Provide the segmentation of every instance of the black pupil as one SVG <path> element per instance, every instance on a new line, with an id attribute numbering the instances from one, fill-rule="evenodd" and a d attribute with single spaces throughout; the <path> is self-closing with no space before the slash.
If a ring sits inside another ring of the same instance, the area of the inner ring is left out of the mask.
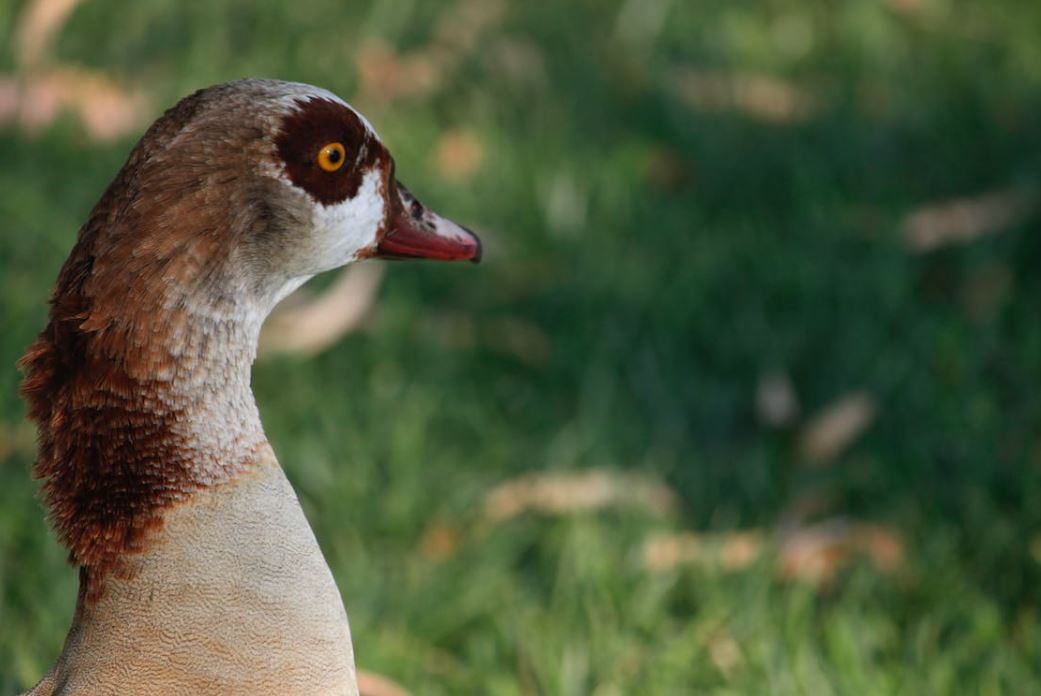
<path id="1" fill-rule="evenodd" d="M 341 155 L 339 149 L 335 148 L 329 148 L 327 151 L 327 158 L 330 163 L 335 164 L 340 161 Z"/>

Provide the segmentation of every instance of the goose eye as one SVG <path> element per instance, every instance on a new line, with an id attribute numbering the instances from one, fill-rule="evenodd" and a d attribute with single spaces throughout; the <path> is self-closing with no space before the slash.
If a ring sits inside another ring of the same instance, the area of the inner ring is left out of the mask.
<path id="1" fill-rule="evenodd" d="M 345 161 L 345 149 L 342 143 L 336 142 L 325 145 L 321 149 L 317 157 L 318 164 L 325 172 L 334 172 L 340 169 L 343 165 Z"/>

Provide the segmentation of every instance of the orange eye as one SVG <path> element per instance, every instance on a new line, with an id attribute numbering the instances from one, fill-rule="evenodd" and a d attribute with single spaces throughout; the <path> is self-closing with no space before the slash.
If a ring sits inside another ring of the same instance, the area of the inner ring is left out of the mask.
<path id="1" fill-rule="evenodd" d="M 345 161 L 345 149 L 342 143 L 336 142 L 325 145 L 321 149 L 317 157 L 318 164 L 325 172 L 334 172 L 340 169 L 343 165 Z"/>

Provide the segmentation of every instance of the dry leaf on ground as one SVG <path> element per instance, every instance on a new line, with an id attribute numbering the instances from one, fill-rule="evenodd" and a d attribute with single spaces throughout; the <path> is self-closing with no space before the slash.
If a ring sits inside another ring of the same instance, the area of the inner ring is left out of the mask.
<path id="1" fill-rule="evenodd" d="M 399 98 L 420 96 L 437 90 L 443 82 L 446 70 L 441 54 L 420 53 L 409 56 L 399 56 L 390 44 L 378 39 L 364 40 L 358 51 L 356 62 L 360 82 L 359 103 L 377 106 Z"/>
<path id="2" fill-rule="evenodd" d="M 668 86 L 675 95 L 693 109 L 708 112 L 737 112 L 760 121 L 781 124 L 802 123 L 813 117 L 819 110 L 820 99 L 808 89 L 777 77 L 758 73 L 737 72 L 727 73 L 690 67 L 680 67 L 673 70 L 667 79 Z"/>
<path id="3" fill-rule="evenodd" d="M 435 29 L 435 44 L 446 48 L 452 47 L 461 53 L 469 53 L 476 49 L 479 41 L 486 32 L 498 25 L 506 18 L 507 6 L 504 0 L 460 0 L 438 19 Z"/>
<path id="4" fill-rule="evenodd" d="M 72 12 L 83 0 L 32 0 L 24 8 L 20 15 L 14 34 L 15 57 L 18 65 L 23 69 L 31 69 L 47 62 L 54 37 L 66 23 Z"/>
<path id="5" fill-rule="evenodd" d="M 439 140 L 436 152 L 436 160 L 439 171 L 448 179 L 457 181 L 469 178 L 479 169 L 483 158 L 483 150 L 477 136 L 471 131 L 458 129 L 446 132 Z"/>
<path id="6" fill-rule="evenodd" d="M 828 584 L 838 571 L 857 556 L 866 556 L 880 572 L 890 573 L 898 569 L 904 561 L 904 546 L 901 536 L 892 529 L 879 525 L 857 523 L 840 519 L 834 519 L 816 524 L 791 530 L 783 535 L 778 557 L 778 570 L 785 578 L 803 580 L 818 585 Z"/>
<path id="7" fill-rule="evenodd" d="M 596 469 L 576 472 L 547 472 L 528 474 L 495 486 L 485 497 L 484 506 L 485 517 L 493 522 L 501 522 L 528 511 L 533 511 L 551 514 L 562 514 L 613 507 L 629 507 L 638 508 L 655 515 L 672 514 L 678 506 L 678 496 L 663 483 L 647 475 Z"/>
<path id="8" fill-rule="evenodd" d="M 904 217 L 901 226 L 906 243 L 912 251 L 921 253 L 951 244 L 968 242 L 985 234 L 995 233 L 1025 220 L 1037 210 L 1040 197 L 1036 193 L 1009 189 L 984 193 L 979 195 L 936 202 L 917 207 Z"/>
<path id="9" fill-rule="evenodd" d="M 356 675 L 360 696 L 410 696 L 410 692 L 400 685 L 384 676 L 363 670 L 358 670 Z"/>
<path id="10" fill-rule="evenodd" d="M 686 532 L 653 534 L 645 542 L 643 548 L 643 564 L 650 571 L 665 571 L 686 565 L 698 565 L 721 568 L 733 572 L 745 569 L 766 553 L 776 554 L 776 570 L 785 579 L 807 581 L 817 585 L 828 584 L 839 570 L 858 557 L 867 557 L 880 572 L 893 573 L 903 564 L 905 555 L 902 538 L 897 532 L 885 526 L 832 518 L 821 523 L 788 529 L 770 538 L 761 530 L 709 533 Z"/>
<path id="11" fill-rule="evenodd" d="M 55 66 L 51 56 L 53 41 L 81 0 L 33 0 L 25 5 L 13 33 L 15 60 L 19 71 L 14 75 L 0 76 L 0 126 L 13 125 L 34 134 L 46 128 L 64 111 L 71 111 L 82 121 L 89 137 L 95 140 L 109 141 L 139 130 L 147 114 L 146 101 L 141 93 L 127 90 L 105 75 L 89 69 Z"/>
<path id="12" fill-rule="evenodd" d="M 802 430 L 799 442 L 799 452 L 810 463 L 820 465 L 829 463 L 849 447 L 867 428 L 874 420 L 876 413 L 875 400 L 867 392 L 856 392 L 847 395 L 830 404 L 812 417 Z"/>
<path id="13" fill-rule="evenodd" d="M 457 527 L 442 523 L 435 523 L 426 529 L 420 541 L 420 550 L 425 557 L 434 561 L 442 561 L 452 556 L 462 540 L 462 531 Z"/>
<path id="14" fill-rule="evenodd" d="M 38 132 L 50 125 L 64 110 L 73 111 L 83 123 L 89 137 L 101 141 L 109 141 L 139 130 L 147 113 L 146 102 L 142 94 L 128 91 L 102 75 L 81 69 L 63 68 L 22 77 L 0 77 L 0 126 L 13 124 L 31 133 Z"/>
<path id="15" fill-rule="evenodd" d="M 722 568 L 729 571 L 741 570 L 755 561 L 762 553 L 765 542 L 764 534 L 758 530 L 744 530 L 735 532 L 704 533 L 692 532 L 654 534 L 645 541 L 642 554 L 644 566 L 650 570 L 663 571 L 683 565 L 703 565 Z"/>
<path id="16" fill-rule="evenodd" d="M 729 675 L 743 660 L 743 655 L 737 643 L 730 634 L 721 629 L 717 629 L 706 636 L 702 641 L 713 664 L 725 675 Z"/>
<path id="17" fill-rule="evenodd" d="M 260 354 L 289 353 L 314 354 L 326 348 L 360 325 L 373 306 L 384 272 L 383 267 L 377 264 L 358 264 L 343 270 L 331 286 L 318 297 L 310 297 L 302 290 L 306 299 L 302 302 L 298 300 L 276 309 L 262 331 L 260 341 Z"/>
<path id="18" fill-rule="evenodd" d="M 451 77 L 465 58 L 475 50 L 481 37 L 490 29 L 502 21 L 507 6 L 500 0 L 460 0 L 440 17 L 434 30 L 434 39 L 425 47 L 407 54 L 399 54 L 387 43 L 377 39 L 371 39 L 363 42 L 358 52 L 356 61 L 360 83 L 358 102 L 365 105 L 368 113 L 398 98 L 413 98 L 428 95 L 440 89 Z"/>

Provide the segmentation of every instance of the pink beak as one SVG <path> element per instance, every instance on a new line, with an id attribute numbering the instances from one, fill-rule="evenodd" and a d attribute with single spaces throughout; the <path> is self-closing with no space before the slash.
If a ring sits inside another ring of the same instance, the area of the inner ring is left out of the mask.
<path id="1" fill-rule="evenodd" d="M 377 245 L 374 257 L 389 259 L 420 258 L 440 260 L 469 260 L 477 263 L 481 257 L 481 243 L 473 232 L 427 209 L 402 185 L 391 178 L 390 204 L 391 208 L 388 229 Z"/>

